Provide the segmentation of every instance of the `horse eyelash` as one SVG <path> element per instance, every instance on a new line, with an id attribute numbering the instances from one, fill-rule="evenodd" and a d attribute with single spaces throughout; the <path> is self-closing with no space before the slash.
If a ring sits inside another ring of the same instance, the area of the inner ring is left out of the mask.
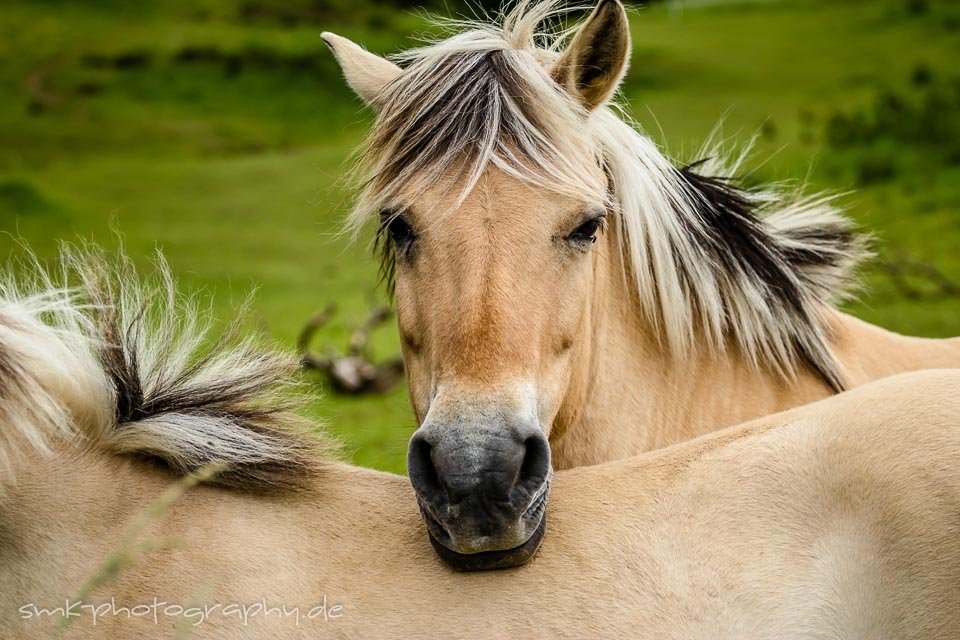
<path id="1" fill-rule="evenodd" d="M 380 281 L 385 287 L 389 296 L 393 296 L 395 292 L 397 259 L 410 257 L 413 243 L 416 238 L 416 233 L 412 226 L 403 219 L 401 211 L 394 209 L 384 209 L 380 215 L 381 219 L 375 235 L 374 252 L 378 259 Z M 398 242 L 391 230 L 391 225 L 399 219 L 409 230 L 409 237 L 403 242 Z"/>
<path id="2" fill-rule="evenodd" d="M 388 296 L 393 297 L 395 290 L 396 262 L 396 247 L 388 231 L 389 212 L 385 211 L 381 213 L 381 219 L 376 231 L 373 249 L 379 265 L 378 269 L 380 282 L 386 289 Z"/>

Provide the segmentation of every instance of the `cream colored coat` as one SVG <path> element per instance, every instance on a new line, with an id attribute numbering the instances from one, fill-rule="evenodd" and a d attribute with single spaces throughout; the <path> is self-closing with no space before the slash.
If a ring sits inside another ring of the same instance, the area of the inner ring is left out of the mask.
<path id="1" fill-rule="evenodd" d="M 215 613 L 192 629 L 175 628 L 172 617 L 130 619 L 106 614 L 94 626 L 88 612 L 73 620 L 64 637 L 127 640 L 168 637 L 277 639 L 282 638 L 948 638 L 960 628 L 960 371 L 932 371 L 888 378 L 833 398 L 640 457 L 558 473 L 549 512 L 550 532 L 537 559 L 521 569 L 481 574 L 455 574 L 442 565 L 428 545 L 406 479 L 331 462 L 311 487 L 293 495 L 254 497 L 207 487 L 189 492 L 139 538 L 159 543 L 162 548 L 144 553 L 86 600 L 129 607 L 159 601 L 179 604 L 254 603 L 265 597 L 269 606 L 300 606 L 303 616 L 326 597 L 329 620 L 282 620 L 276 613 L 255 615 L 247 623 Z M 59 448 L 52 458 L 22 457 L 15 465 L 17 481 L 0 499 L 0 637 L 9 640 L 44 638 L 52 629 L 51 619 L 23 619 L 31 603 L 41 607 L 62 606 L 116 548 L 128 525 L 172 482 L 166 473 L 95 451 Z"/>

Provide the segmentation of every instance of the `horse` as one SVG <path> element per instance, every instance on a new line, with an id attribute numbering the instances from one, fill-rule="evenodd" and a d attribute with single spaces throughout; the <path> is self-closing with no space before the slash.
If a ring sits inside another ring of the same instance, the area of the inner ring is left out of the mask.
<path id="1" fill-rule="evenodd" d="M 75 252 L 70 263 L 83 269 L 82 284 L 65 287 L 44 276 L 0 287 L 0 608 L 0 638 L 18 640 L 56 634 L 74 638 L 346 638 L 823 637 L 942 638 L 960 627 L 960 371 L 928 371 L 889 378 L 813 404 L 636 457 L 556 473 L 550 538 L 532 563 L 502 572 L 464 573 L 451 570 L 430 549 L 409 483 L 402 477 L 347 465 L 330 456 L 320 430 L 297 416 L 296 360 L 238 331 L 216 340 L 195 305 L 183 307 L 165 270 L 156 280 L 135 278 L 127 267 L 106 273 L 103 262 Z"/>
<path id="2" fill-rule="evenodd" d="M 419 428 L 408 445 L 408 471 L 434 539 L 454 552 L 467 553 L 515 547 L 537 526 L 553 470 L 593 464 L 663 447 L 750 419 L 806 403 L 897 372 L 960 366 L 960 341 L 903 337 L 844 314 L 832 306 L 847 295 L 869 245 L 828 195 L 804 195 L 789 187 L 744 188 L 736 179 L 740 162 L 709 149 L 704 160 L 685 165 L 674 164 L 611 100 L 628 68 L 631 46 L 628 19 L 620 0 L 601 0 L 581 27 L 550 30 L 549 23 L 568 16 L 556 1 L 522 2 L 498 24 L 468 23 L 446 38 L 386 60 L 335 34 L 324 34 L 351 88 L 378 113 L 357 165 L 359 192 L 346 226 L 357 234 L 368 220 L 377 220 L 383 270 L 393 291 L 411 401 Z"/>

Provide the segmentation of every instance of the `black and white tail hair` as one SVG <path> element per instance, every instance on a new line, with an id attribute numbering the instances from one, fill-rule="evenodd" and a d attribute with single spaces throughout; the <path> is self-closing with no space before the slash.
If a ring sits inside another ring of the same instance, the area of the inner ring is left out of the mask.
<path id="1" fill-rule="evenodd" d="M 776 186 L 746 190 L 735 181 L 736 166 L 711 153 L 711 161 L 679 168 L 615 106 L 602 106 L 589 114 L 553 80 L 549 71 L 574 29 L 550 29 L 550 23 L 562 23 L 567 11 L 562 0 L 519 1 L 500 23 L 458 23 L 459 33 L 395 57 L 405 68 L 383 91 L 379 115 L 358 162 L 361 191 L 348 225 L 356 231 L 404 194 L 416 194 L 444 180 L 454 166 L 464 187 L 450 209 L 454 210 L 488 167 L 494 166 L 517 178 L 580 197 L 586 193 L 580 161 L 586 156 L 604 167 L 610 179 L 609 207 L 616 215 L 627 274 L 634 282 L 644 317 L 678 358 L 701 345 L 718 352 L 734 346 L 754 365 L 770 367 L 788 380 L 804 362 L 837 391 L 843 388 L 842 374 L 829 345 L 828 305 L 844 296 L 858 262 L 866 253 L 865 244 L 829 197 L 805 197 Z"/>
<path id="2" fill-rule="evenodd" d="M 141 280 L 128 260 L 121 256 L 111 261 L 100 250 L 63 248 L 57 276 L 49 275 L 34 259 L 24 268 L 10 269 L 0 285 L 0 477 L 9 475 L 17 456 L 37 451 L 44 452 L 65 441 L 115 454 L 151 460 L 183 475 L 214 463 L 223 469 L 210 482 L 247 491 L 302 487 L 318 468 L 321 454 L 332 446 L 321 435 L 305 434 L 304 421 L 294 411 L 301 403 L 295 382 L 298 364 L 294 357 L 263 345 L 254 337 L 240 337 L 235 329 L 217 340 L 212 337 L 213 322 L 195 299 L 179 296 L 165 261 L 158 254 L 156 275 Z"/>

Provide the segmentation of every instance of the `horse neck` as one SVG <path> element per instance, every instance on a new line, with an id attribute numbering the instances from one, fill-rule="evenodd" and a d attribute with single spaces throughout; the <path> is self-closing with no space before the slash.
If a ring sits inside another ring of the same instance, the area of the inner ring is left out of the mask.
<path id="1" fill-rule="evenodd" d="M 733 347 L 712 355 L 706 348 L 679 359 L 658 339 L 655 329 L 645 320 L 629 276 L 625 278 L 614 237 L 596 256 L 594 289 L 588 314 L 589 338 L 582 343 L 576 357 L 571 382 L 551 435 L 554 466 L 560 469 L 617 459 L 666 446 L 830 395 L 828 386 L 806 370 L 797 372 L 797 380 L 787 383 L 776 372 L 754 366 Z"/>

